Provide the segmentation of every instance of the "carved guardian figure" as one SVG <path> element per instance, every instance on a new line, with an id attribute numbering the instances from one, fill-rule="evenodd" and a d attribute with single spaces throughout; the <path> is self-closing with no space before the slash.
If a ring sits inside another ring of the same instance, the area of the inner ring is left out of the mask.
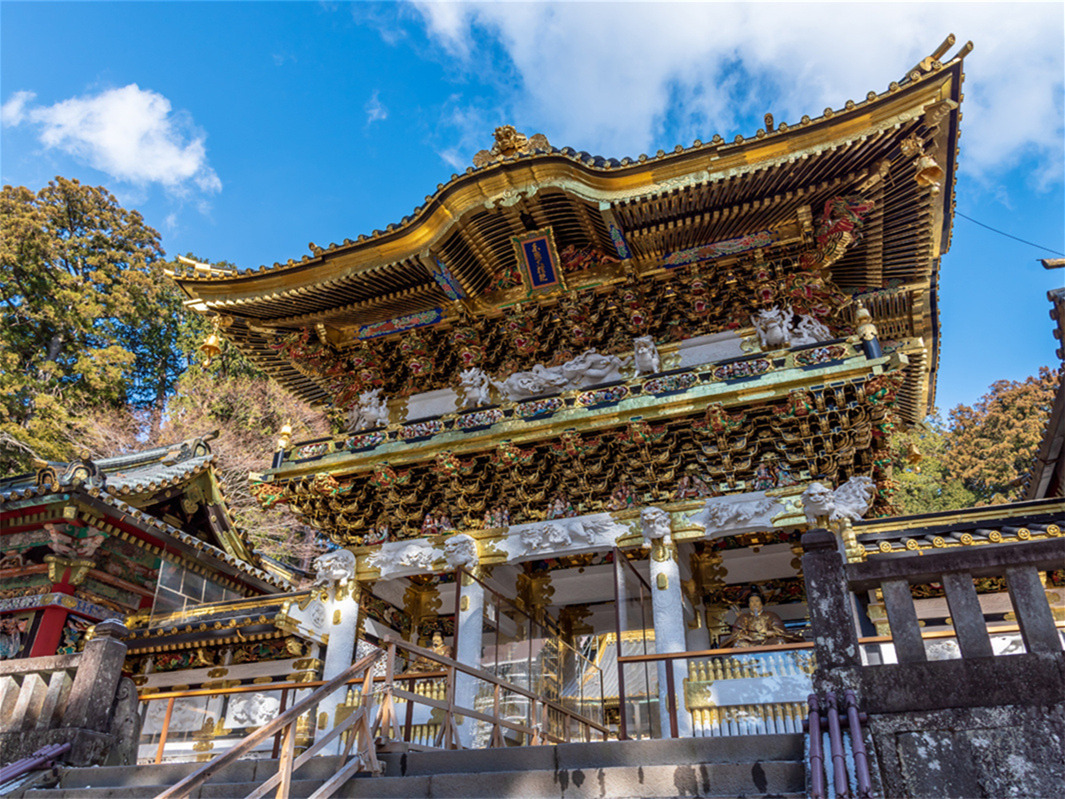
<path id="1" fill-rule="evenodd" d="M 356 560 L 355 555 L 349 550 L 343 548 L 324 554 L 315 559 L 314 564 L 316 576 L 314 586 L 323 586 L 336 582 L 343 582 L 355 578 Z"/>

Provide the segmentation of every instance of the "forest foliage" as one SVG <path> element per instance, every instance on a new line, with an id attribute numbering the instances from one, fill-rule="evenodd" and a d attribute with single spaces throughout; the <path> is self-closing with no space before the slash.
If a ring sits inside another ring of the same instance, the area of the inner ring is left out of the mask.
<path id="1" fill-rule="evenodd" d="M 296 441 L 329 434 L 326 417 L 284 392 L 231 346 L 207 367 L 197 349 L 209 330 L 208 321 L 185 308 L 178 289 L 162 274 L 169 264 L 158 235 L 136 211 L 125 210 L 107 190 L 59 177 L 38 192 L 5 185 L 0 199 L 0 476 L 29 470 L 34 458 L 66 461 L 82 450 L 97 458 L 179 441 L 217 429 L 216 465 L 237 519 L 264 553 L 303 561 L 321 546 L 313 532 L 285 510 L 262 512 L 248 490 L 248 473 L 267 468 L 279 427 L 291 423 Z M 907 514 L 1019 499 L 1061 375 L 1046 368 L 1023 382 L 998 381 L 975 406 L 960 406 L 893 436 L 894 507 Z"/>
<path id="2" fill-rule="evenodd" d="M 96 459 L 178 442 L 216 430 L 219 438 L 212 442 L 215 465 L 236 521 L 264 554 L 303 562 L 322 548 L 315 534 L 284 508 L 262 512 L 248 489 L 248 473 L 268 468 L 279 429 L 290 423 L 298 440 L 328 434 L 325 416 L 285 392 L 231 346 L 205 366 L 198 348 L 211 328 L 206 320 L 185 308 L 179 291 L 163 272 L 175 263 L 166 259 L 158 235 L 137 212 L 124 210 L 107 190 L 58 177 L 40 192 L 5 185 L 0 199 L 0 477 L 30 471 L 34 459 L 68 461 L 83 451 Z"/>

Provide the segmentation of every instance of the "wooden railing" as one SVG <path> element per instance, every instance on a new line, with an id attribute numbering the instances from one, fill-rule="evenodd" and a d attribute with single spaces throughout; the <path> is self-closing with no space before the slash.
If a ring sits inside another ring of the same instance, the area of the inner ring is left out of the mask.
<path id="1" fill-rule="evenodd" d="M 468 666 L 450 658 L 392 637 L 385 637 L 381 643 L 388 651 L 384 695 L 381 700 L 380 724 L 383 742 L 412 743 L 413 706 L 420 704 L 443 712 L 442 724 L 432 744 L 436 748 L 463 748 L 456 731 L 456 716 L 462 716 L 491 725 L 488 741 L 489 747 L 505 746 L 504 729 L 522 736 L 524 744 L 564 743 L 575 739 L 586 741 L 609 738 L 610 730 L 603 725 L 558 703 L 480 669 Z M 409 679 L 406 674 L 398 677 L 394 674 L 397 655 L 402 652 L 414 657 L 416 661 L 436 663 L 446 687 L 443 700 L 395 687 L 395 682 Z M 457 705 L 455 695 L 456 677 L 462 673 L 491 686 L 490 711 Z M 528 703 L 524 723 L 507 717 L 502 710 L 504 694 L 520 697 Z M 549 730 L 548 716 L 552 713 L 567 721 L 563 726 L 566 734 L 556 735 Z M 400 722 L 396 708 L 396 699 L 406 702 L 404 721 Z M 571 723 L 579 729 L 577 737 L 569 734 Z"/>
<path id="2" fill-rule="evenodd" d="M 276 799 L 288 799 L 293 773 L 343 733 L 350 731 L 342 756 L 347 759 L 354 743 L 358 744 L 355 758 L 343 766 L 313 794 L 313 799 L 326 799 L 360 769 L 377 773 L 381 770 L 376 755 L 370 718 L 372 711 L 372 666 L 383 654 L 379 650 L 359 660 L 335 678 L 324 683 L 310 694 L 246 737 L 239 743 L 157 796 L 156 799 L 184 799 L 219 771 L 253 750 L 261 743 L 280 733 L 282 737 L 278 773 L 261 784 L 245 799 L 259 799 L 276 787 Z M 295 753 L 296 723 L 301 716 L 338 690 L 355 681 L 363 674 L 360 708 L 338 724 L 297 757 Z"/>
<path id="3" fill-rule="evenodd" d="M 501 748 L 518 736 L 522 744 L 533 745 L 608 738 L 609 728 L 544 697 L 493 675 L 405 641 L 387 637 L 382 642 L 383 649 L 358 661 L 333 680 L 294 684 L 263 684 L 214 689 L 152 693 L 142 697 L 142 701 L 167 700 L 168 704 L 155 760 L 161 762 L 174 702 L 180 698 L 281 690 L 315 690 L 290 707 L 282 706 L 278 716 L 163 793 L 155 799 L 184 799 L 218 772 L 274 737 L 274 756 L 279 756 L 278 773 L 258 786 L 246 799 L 259 799 L 274 789 L 277 799 L 288 797 L 294 772 L 343 734 L 347 736 L 342 756 L 346 759 L 354 747 L 355 755 L 313 794 L 313 799 L 326 799 L 358 771 L 381 772 L 375 750 L 378 738 L 383 746 L 402 744 L 406 748 L 464 748 L 457 732 L 460 716 L 491 725 L 486 745 Z M 296 722 L 334 692 L 360 683 L 361 688 L 354 711 L 297 756 L 295 752 Z M 456 702 L 455 687 L 461 673 L 492 687 L 488 708 L 468 708 Z M 413 718 L 416 704 L 442 712 L 440 725 L 431 746 L 418 746 Z M 504 707 L 506 697 L 521 697 L 527 710 L 522 720 L 507 716 Z M 397 675 L 397 667 L 405 660 L 435 667 Z M 547 721 L 550 714 L 565 719 L 563 736 L 551 732 Z M 420 684 L 439 685 L 441 681 L 446 688 L 435 696 L 417 692 Z M 379 658 L 385 657 L 385 674 L 375 676 L 370 669 Z M 405 704 L 402 721 L 397 705 Z M 568 733 L 575 726 L 576 736 Z"/>
<path id="4" fill-rule="evenodd" d="M 879 558 L 846 566 L 846 575 L 850 590 L 857 594 L 879 588 L 882 593 L 899 663 L 924 662 L 927 658 L 911 592 L 910 585 L 937 582 L 943 586 L 962 658 L 991 657 L 993 653 L 986 623 L 974 585 L 974 577 L 1004 577 L 1027 653 L 1059 653 L 1063 649 L 1038 571 L 1059 568 L 1065 561 L 1065 539 L 1048 539 L 1016 545 L 985 546 L 977 549 L 928 553 L 921 557 Z"/>

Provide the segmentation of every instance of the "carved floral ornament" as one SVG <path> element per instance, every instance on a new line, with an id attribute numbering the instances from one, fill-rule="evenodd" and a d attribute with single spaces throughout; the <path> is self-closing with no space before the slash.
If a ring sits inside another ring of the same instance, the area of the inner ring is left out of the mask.
<path id="1" fill-rule="evenodd" d="M 665 279 L 646 285 L 638 281 L 561 295 L 558 302 L 548 305 L 532 301 L 508 308 L 507 314 L 425 328 L 398 336 L 362 341 L 339 350 L 320 341 L 310 328 L 283 336 L 273 347 L 301 373 L 322 387 L 332 398 L 336 409 L 358 409 L 351 421 L 360 428 L 379 414 L 374 408 L 364 407 L 372 398 L 365 393 L 380 388 L 379 398 L 395 398 L 445 388 L 460 390 L 476 404 L 482 401 L 485 379 L 497 386 L 519 373 L 545 371 L 544 381 L 565 377 L 565 368 L 584 368 L 570 363 L 595 352 L 599 360 L 635 358 L 639 374 L 650 374 L 659 348 L 691 338 L 745 328 L 764 315 L 779 315 L 781 331 L 771 346 L 812 342 L 849 333 L 849 321 L 841 312 L 851 298 L 817 273 L 795 270 L 798 258 L 792 254 L 771 262 L 744 261 L 704 277 L 702 264 L 679 268 Z"/>
<path id="2" fill-rule="evenodd" d="M 448 320 L 439 309 L 426 313 L 416 329 L 376 322 L 379 331 L 340 350 L 321 340 L 314 328 L 308 328 L 282 335 L 272 347 L 298 371 L 322 387 L 340 410 L 360 407 L 366 401 L 365 392 L 381 388 L 383 396 L 396 397 L 447 387 L 480 390 L 462 380 L 462 371 L 477 368 L 494 382 L 503 382 L 515 373 L 543 368 L 552 370 L 593 349 L 603 357 L 629 355 L 634 339 L 658 347 L 684 339 L 747 327 L 753 318 L 778 313 L 783 319 L 778 342 L 810 343 L 847 333 L 848 323 L 841 313 L 851 298 L 827 279 L 825 268 L 861 239 L 864 219 L 874 204 L 858 196 L 831 198 L 826 204 L 816 230 L 814 246 L 793 244 L 774 249 L 768 258 L 761 248 L 737 254 L 732 262 L 695 259 L 671 268 L 667 276 L 649 282 L 634 273 L 591 289 L 568 291 L 548 301 L 529 300 L 510 307 L 505 315 Z M 563 272 L 581 271 L 615 261 L 596 251 L 565 247 L 561 254 Z M 636 348 L 637 370 L 642 374 L 653 368 L 656 353 L 641 344 Z M 505 149 L 515 140 L 504 136 Z"/>
<path id="3" fill-rule="evenodd" d="M 484 451 L 462 452 L 433 448 L 423 461 L 394 467 L 382 460 L 372 460 L 372 469 L 338 479 L 323 472 L 281 484 L 256 483 L 251 487 L 264 506 L 284 502 L 339 543 L 348 546 L 388 543 L 441 532 L 527 524 L 666 502 L 781 488 L 815 479 L 837 483 L 857 474 L 871 476 L 878 484 L 887 479 L 882 463 L 901 374 L 893 373 L 831 387 L 793 390 L 773 402 L 734 408 L 711 402 L 703 411 L 661 420 L 630 419 L 614 428 L 591 432 L 562 428 L 537 441 L 501 441 Z M 505 424 L 521 424 L 517 415 Z"/>

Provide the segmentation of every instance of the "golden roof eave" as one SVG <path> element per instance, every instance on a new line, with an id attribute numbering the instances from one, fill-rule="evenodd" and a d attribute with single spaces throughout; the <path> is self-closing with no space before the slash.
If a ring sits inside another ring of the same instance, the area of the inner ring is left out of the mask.
<path id="1" fill-rule="evenodd" d="M 188 295 L 227 313 L 240 313 L 240 305 L 266 297 L 284 297 L 316 286 L 325 287 L 340 280 L 364 277 L 426 252 L 451 232 L 467 212 L 524 191 L 559 187 L 587 201 L 610 205 L 650 198 L 684 185 L 721 180 L 829 152 L 835 146 L 919 119 L 931 105 L 960 97 L 961 59 L 957 60 L 893 90 L 784 130 L 780 128 L 739 142 L 702 144 L 618 167 L 593 166 L 562 152 L 513 157 L 480 170 L 470 169 L 441 188 L 405 222 L 366 241 L 351 242 L 321 250 L 299 262 L 232 275 L 201 272 L 194 275 L 172 275 Z M 936 256 L 943 247 L 953 187 L 945 186 L 935 212 Z M 949 135 L 939 138 L 939 156 L 952 177 L 956 137 L 956 115 L 952 115 Z"/>

